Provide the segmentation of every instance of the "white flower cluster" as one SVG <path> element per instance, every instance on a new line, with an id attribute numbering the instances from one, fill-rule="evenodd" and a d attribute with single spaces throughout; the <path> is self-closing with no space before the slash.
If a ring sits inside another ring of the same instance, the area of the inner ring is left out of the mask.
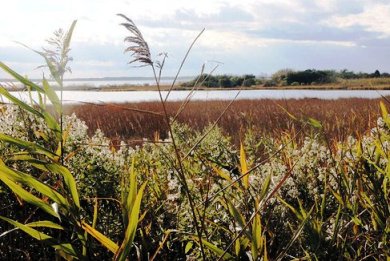
<path id="1" fill-rule="evenodd" d="M 128 166 L 130 156 L 133 151 L 122 142 L 117 150 L 111 146 L 111 141 L 99 130 L 90 138 L 88 134 L 88 126 L 73 114 L 68 116 L 64 116 L 63 126 L 64 130 L 64 164 L 68 167 L 79 183 L 79 188 L 84 196 L 89 197 L 107 195 L 118 195 L 119 183 L 120 178 Z M 1 110 L 0 133 L 2 133 L 21 140 L 31 141 L 55 150 L 58 145 L 55 141 L 54 132 L 49 129 L 44 120 L 13 105 L 2 105 Z M 18 150 L 17 148 L 5 143 L 0 143 L 0 152 L 1 156 L 7 155 Z"/>

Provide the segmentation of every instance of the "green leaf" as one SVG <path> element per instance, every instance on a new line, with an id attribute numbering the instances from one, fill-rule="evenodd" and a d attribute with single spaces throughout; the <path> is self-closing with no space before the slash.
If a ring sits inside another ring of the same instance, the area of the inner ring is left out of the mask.
<path id="1" fill-rule="evenodd" d="M 127 197 L 126 204 L 126 211 L 129 213 L 131 213 L 133 206 L 137 196 L 137 186 L 136 173 L 134 168 L 135 162 L 135 158 L 133 158 L 132 163 L 132 165 L 130 169 L 130 175 L 129 180 L 130 186 Z"/>
<path id="2" fill-rule="evenodd" d="M 86 232 L 97 240 L 105 247 L 110 251 L 113 253 L 115 253 L 118 251 L 119 247 L 119 246 L 110 239 L 101 233 L 97 230 L 93 228 L 89 225 L 83 221 L 82 222 L 82 227 Z"/>
<path id="3" fill-rule="evenodd" d="M 242 180 L 243 180 L 243 184 L 245 189 L 249 188 L 249 177 L 248 168 L 246 160 L 246 156 L 243 144 L 242 145 L 242 141 L 240 144 L 240 161 L 241 171 L 241 175 L 245 175 Z"/>
<path id="4" fill-rule="evenodd" d="M 57 218 L 59 218 L 57 214 L 50 205 L 39 198 L 30 193 L 14 182 L 6 177 L 5 175 L 0 175 L 0 180 L 4 182 L 11 190 L 23 200 L 30 204 L 34 205 L 40 208 L 45 211 L 49 214 Z M 0 173 L 2 173 L 1 171 L 4 167 L 0 167 Z"/>
<path id="5" fill-rule="evenodd" d="M 76 181 L 71 173 L 67 168 L 56 163 L 50 163 L 45 165 L 45 166 L 48 170 L 52 172 L 60 175 L 64 177 L 64 181 L 70 193 L 73 200 L 73 201 L 78 208 L 80 208 L 80 204 L 79 195 L 77 189 Z"/>
<path id="6" fill-rule="evenodd" d="M 10 143 L 27 150 L 33 153 L 44 155 L 48 157 L 53 160 L 57 160 L 58 156 L 49 150 L 36 144 L 32 142 L 26 141 L 19 139 L 14 138 L 10 136 L 0 133 L 0 140 L 5 142 Z"/>
<path id="7" fill-rule="evenodd" d="M 192 249 L 193 245 L 193 241 L 188 241 L 185 247 L 185 254 L 186 254 Z"/>
<path id="8" fill-rule="evenodd" d="M 41 118 L 44 118 L 43 114 L 33 108 L 26 103 L 20 100 L 8 92 L 4 87 L 0 87 L 0 94 L 4 96 L 11 102 L 17 105 L 21 108 Z"/>
<path id="9" fill-rule="evenodd" d="M 270 172 L 270 173 L 267 177 L 262 186 L 262 187 L 260 195 L 260 200 L 262 200 L 264 198 L 268 191 L 270 185 L 272 174 L 272 172 Z"/>
<path id="10" fill-rule="evenodd" d="M 291 205 L 289 204 L 280 197 L 277 196 L 277 199 L 281 202 L 293 212 L 299 220 L 303 220 L 304 218 L 300 212 L 295 208 Z"/>
<path id="11" fill-rule="evenodd" d="M 43 78 L 42 84 L 46 94 L 50 101 L 53 105 L 55 109 L 58 114 L 61 114 L 62 108 L 62 106 L 59 98 L 56 93 L 45 78 Z"/>
<path id="12" fill-rule="evenodd" d="M 55 229 L 64 230 L 64 228 L 60 225 L 51 221 L 46 220 L 44 221 L 40 221 L 32 222 L 25 224 L 26 226 L 31 227 L 42 227 Z"/>
<path id="13" fill-rule="evenodd" d="M 298 238 L 302 232 L 311 215 L 311 214 L 314 209 L 314 205 L 302 221 L 300 225 L 292 237 L 289 242 L 279 254 L 278 254 L 276 259 L 274 260 L 282 260 L 289 249 Z M 266 249 L 265 251 L 265 256 L 267 256 Z"/>
<path id="14" fill-rule="evenodd" d="M 6 72 L 12 76 L 23 84 L 27 86 L 31 87 L 31 89 L 39 92 L 44 93 L 43 89 L 37 85 L 30 81 L 26 78 L 17 73 L 11 69 L 2 62 L 0 62 L 0 68 L 1 68 Z"/>
<path id="15" fill-rule="evenodd" d="M 228 202 L 229 211 L 235 220 L 235 221 L 243 230 L 246 225 L 246 223 L 243 217 L 237 208 L 230 202 Z M 251 234 L 246 230 L 244 231 L 246 236 L 251 239 Z"/>
<path id="16" fill-rule="evenodd" d="M 383 102 L 381 100 L 380 102 L 380 107 L 382 116 L 384 120 L 386 120 L 388 116 L 388 112 L 387 108 Z"/>
<path id="17" fill-rule="evenodd" d="M 0 173 L 12 181 L 20 183 L 34 189 L 38 192 L 48 197 L 55 202 L 56 202 L 61 205 L 69 208 L 69 204 L 65 198 L 55 190 L 52 188 L 37 180 L 33 177 L 25 173 L 18 171 L 12 169 L 5 165 L 0 158 Z"/>
<path id="18" fill-rule="evenodd" d="M 223 258 L 225 260 L 235 260 L 233 256 L 232 255 L 228 253 L 224 253 L 224 250 L 223 250 L 219 248 L 213 244 L 204 239 L 202 239 L 202 244 L 207 247 L 207 248 L 213 252 L 218 256 Z M 197 237 L 193 237 L 194 240 L 198 243 L 199 243 L 199 241 Z"/>
<path id="19" fill-rule="evenodd" d="M 260 252 L 261 252 L 263 245 L 262 228 L 260 215 L 258 214 L 257 213 L 254 219 L 253 218 L 252 229 L 252 236 L 251 247 L 253 260 L 257 260 L 259 253 Z"/>
<path id="20" fill-rule="evenodd" d="M 58 250 L 61 250 L 70 255 L 74 257 L 78 256 L 75 250 L 71 244 L 67 243 L 59 243 L 53 238 L 39 231 L 34 229 L 30 226 L 26 224 L 26 225 L 20 223 L 11 219 L 0 216 L 0 220 L 1 219 L 11 224 L 20 229 L 32 237 Z M 45 224 L 49 226 L 53 225 L 46 221 L 40 221 L 43 222 L 41 225 Z"/>
<path id="21" fill-rule="evenodd" d="M 144 190 L 146 186 L 146 181 L 140 188 L 140 189 L 137 195 L 133 207 L 132 205 L 132 210 L 129 216 L 129 223 L 126 229 L 125 233 L 125 237 L 121 245 L 121 246 L 116 254 L 114 259 L 122 261 L 126 260 L 127 257 L 130 252 L 132 245 L 133 241 L 135 237 L 138 224 L 140 209 L 141 202 Z"/>
<path id="22" fill-rule="evenodd" d="M 310 118 L 308 118 L 308 123 L 312 126 L 316 128 L 321 129 L 322 127 L 322 126 L 321 122 L 313 118 L 308 117 Z"/>

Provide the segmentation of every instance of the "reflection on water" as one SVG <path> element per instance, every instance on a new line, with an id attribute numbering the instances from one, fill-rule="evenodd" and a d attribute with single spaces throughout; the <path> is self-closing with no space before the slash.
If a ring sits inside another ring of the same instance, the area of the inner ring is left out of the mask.
<path id="1" fill-rule="evenodd" d="M 308 98 L 329 99 L 352 98 L 379 98 L 382 96 L 390 96 L 390 90 L 382 90 L 378 91 L 374 90 L 242 90 L 236 99 L 297 99 Z M 89 91 L 65 91 L 63 95 L 65 103 L 90 102 L 94 103 L 105 102 L 115 102 L 120 103 L 131 102 L 154 101 L 159 101 L 159 96 L 157 91 L 137 91 L 115 92 Z M 218 91 L 215 90 L 211 91 L 196 91 L 191 100 L 232 100 L 237 94 L 238 90 L 222 90 Z M 183 100 L 188 96 L 189 91 L 172 91 L 168 100 L 172 101 Z M 25 100 L 28 99 L 28 93 L 22 92 L 13 92 L 14 95 Z M 37 97 L 35 93 L 32 94 L 33 98 L 36 99 Z M 164 98 L 167 94 L 167 92 L 162 92 Z"/>

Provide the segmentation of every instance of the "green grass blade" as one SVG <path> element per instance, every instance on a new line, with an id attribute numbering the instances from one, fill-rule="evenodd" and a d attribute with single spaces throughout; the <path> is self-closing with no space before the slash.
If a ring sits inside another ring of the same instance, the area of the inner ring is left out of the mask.
<path id="1" fill-rule="evenodd" d="M 21 108 L 39 117 L 44 118 L 43 114 L 33 108 L 26 103 L 20 100 L 8 92 L 4 87 L 0 87 L 0 95 L 2 95 L 8 99 L 11 102 L 17 105 Z"/>
<path id="2" fill-rule="evenodd" d="M 64 181 L 68 189 L 75 204 L 78 208 L 80 208 L 80 204 L 79 195 L 77 188 L 76 182 L 73 176 L 69 170 L 69 169 L 56 163 L 49 163 L 51 164 L 46 164 L 45 166 L 48 170 L 52 172 L 60 175 L 64 177 Z"/>
<path id="3" fill-rule="evenodd" d="M 140 209 L 141 202 L 143 194 L 145 188 L 147 183 L 145 182 L 140 188 L 139 192 L 137 194 L 136 198 L 132 207 L 132 210 L 129 216 L 129 222 L 127 228 L 126 227 L 125 237 L 121 245 L 121 246 L 116 254 L 114 259 L 122 261 L 126 260 L 127 257 L 130 252 L 132 245 L 134 239 L 136 234 L 138 224 Z"/>
<path id="4" fill-rule="evenodd" d="M 133 158 L 132 163 L 132 165 L 130 171 L 129 181 L 130 185 L 127 197 L 126 204 L 126 209 L 127 213 L 131 213 L 132 211 L 133 206 L 137 196 L 137 186 L 136 173 L 134 168 L 135 162 L 135 158 Z"/>
<path id="5" fill-rule="evenodd" d="M 57 214 L 50 205 L 39 198 L 30 193 L 14 182 L 6 177 L 5 175 L 0 175 L 0 180 L 5 183 L 6 187 L 7 186 L 17 195 L 23 200 L 30 204 L 34 205 L 38 207 L 54 217 L 58 218 Z M 3 174 L 1 170 L 4 168 L 0 166 L 0 174 Z"/>
<path id="6" fill-rule="evenodd" d="M 60 225 L 51 221 L 46 220 L 44 221 L 40 221 L 32 222 L 25 224 L 26 226 L 31 227 L 42 227 L 56 229 L 60 230 L 64 230 L 64 228 Z"/>
<path id="7" fill-rule="evenodd" d="M 77 189 L 77 185 L 75 179 L 69 170 L 69 169 L 57 163 L 49 163 L 37 160 L 29 160 L 30 163 L 35 167 L 43 171 L 46 171 L 51 172 L 60 175 L 64 178 L 64 182 L 70 193 L 74 203 L 80 209 L 80 205 L 79 194 Z"/>
<path id="8" fill-rule="evenodd" d="M 39 154 L 44 155 L 53 160 L 57 160 L 58 156 L 49 150 L 36 144 L 35 143 L 19 139 L 14 138 L 10 136 L 0 133 L 0 140 L 9 143 L 13 144 L 30 152 L 35 154 Z"/>
<path id="9" fill-rule="evenodd" d="M 119 247 L 119 246 L 110 239 L 83 221 L 82 222 L 82 227 L 87 233 L 93 237 L 98 241 L 105 247 L 110 251 L 115 254 L 118 251 Z"/>
<path id="10" fill-rule="evenodd" d="M 13 225 L 26 233 L 32 237 L 58 250 L 62 250 L 63 251 L 69 255 L 76 257 L 78 256 L 77 253 L 71 244 L 67 243 L 57 243 L 55 239 L 48 235 L 36 230 L 30 226 L 20 223 L 11 219 L 0 216 L 0 220 L 1 219 Z M 49 223 L 45 222 L 43 224 L 49 225 Z"/>
<path id="11" fill-rule="evenodd" d="M 57 113 L 60 114 L 62 109 L 61 103 L 59 98 L 56 93 L 45 78 L 44 77 L 42 83 L 45 93 L 50 101 L 54 107 Z"/>
<path id="12" fill-rule="evenodd" d="M 241 142 L 240 145 L 240 158 L 241 174 L 243 175 L 246 174 L 243 179 L 242 178 L 243 184 L 246 189 L 249 188 L 249 174 L 247 174 L 246 173 L 248 172 L 248 166 L 246 160 L 246 156 L 243 144 Z"/>
<path id="13" fill-rule="evenodd" d="M 10 68 L 2 62 L 0 62 L 0 68 L 1 68 L 6 72 L 23 84 L 31 87 L 31 89 L 39 92 L 44 93 L 43 89 L 37 85 L 30 81 L 26 78 L 17 73 Z"/>
<path id="14" fill-rule="evenodd" d="M 270 173 L 267 177 L 262 186 L 262 187 L 260 195 L 260 201 L 264 198 L 268 191 L 270 186 L 272 174 L 272 172 L 270 172 Z"/>
<path id="15" fill-rule="evenodd" d="M 230 202 L 228 202 L 228 206 L 230 214 L 232 215 L 235 221 L 240 227 L 242 229 L 244 229 L 246 227 L 246 223 L 242 215 L 236 207 Z M 249 239 L 251 239 L 251 235 L 246 229 L 245 231 L 244 230 L 245 234 Z"/>
<path id="16" fill-rule="evenodd" d="M 56 202 L 60 205 L 64 206 L 68 206 L 69 204 L 65 198 L 55 190 L 54 189 L 39 181 L 27 174 L 19 171 L 14 170 L 5 165 L 0 158 L 0 174 L 4 175 L 9 179 L 15 182 L 17 182 L 27 186 L 34 189 L 38 192 L 48 197 L 55 202 Z"/>
<path id="17" fill-rule="evenodd" d="M 202 239 L 202 244 L 210 250 L 215 254 L 220 257 L 222 256 L 222 259 L 227 260 L 235 260 L 233 256 L 231 254 L 227 253 L 225 253 L 225 251 L 219 248 L 213 244 L 208 241 L 204 239 Z M 193 236 L 193 240 L 197 242 L 199 245 L 199 240 L 197 237 Z"/>
<path id="18" fill-rule="evenodd" d="M 314 210 L 314 206 L 313 206 L 306 216 L 305 219 L 303 219 L 300 225 L 294 234 L 289 242 L 282 251 L 278 254 L 276 259 L 274 260 L 282 260 L 287 252 L 293 244 L 298 238 L 302 232 L 306 224 L 310 217 L 313 210 Z"/>

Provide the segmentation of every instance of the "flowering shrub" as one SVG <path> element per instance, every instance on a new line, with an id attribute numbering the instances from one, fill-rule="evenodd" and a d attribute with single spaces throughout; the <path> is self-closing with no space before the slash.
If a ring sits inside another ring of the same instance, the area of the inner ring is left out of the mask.
<path id="1" fill-rule="evenodd" d="M 257 257 L 266 255 L 272 259 L 281 255 L 289 257 L 334 258 L 341 256 L 351 259 L 361 258 L 371 255 L 381 259 L 388 255 L 389 217 L 388 199 L 389 179 L 387 173 L 390 148 L 387 118 L 379 118 L 377 127 L 358 139 L 351 137 L 344 143 L 339 143 L 330 149 L 320 132 L 311 138 L 306 138 L 302 144 L 296 144 L 288 135 L 279 139 L 263 137 L 260 141 L 250 132 L 245 140 L 246 163 L 241 162 L 240 154 L 218 127 L 197 132 L 185 125 L 173 124 L 174 137 L 182 154 L 182 162 L 189 189 L 195 201 L 208 257 L 221 255 L 226 248 L 226 257 Z M 64 145 L 64 163 L 76 178 L 86 220 L 92 220 L 92 204 L 95 197 L 99 198 L 99 211 L 96 228 L 115 240 L 120 240 L 124 228 L 119 201 L 123 190 L 120 181 L 127 177 L 130 163 L 134 157 L 139 183 L 148 182 L 147 189 L 142 200 L 143 215 L 134 244 L 142 258 L 147 258 L 154 254 L 161 258 L 201 258 L 199 246 L 191 219 L 189 202 L 175 168 L 175 154 L 170 138 L 163 143 L 146 143 L 140 147 L 130 148 L 123 143 L 115 150 L 109 141 L 99 129 L 91 138 L 87 133 L 88 127 L 74 115 L 64 116 L 66 137 Z M 42 120 L 12 105 L 1 108 L 0 132 L 23 140 L 35 142 L 44 146 L 54 148 L 57 144 L 50 144 L 51 131 Z M 7 188 L 1 185 L 2 198 L 1 207 L 6 208 L 10 217 L 15 217 L 17 210 L 9 211 L 15 199 Z M 5 158 L 19 150 L 15 146 L 1 142 L 0 158 Z M 110 255 L 95 242 L 91 247 L 94 251 L 91 256 L 106 258 Z M 243 181 L 243 163 L 247 169 L 254 167 L 249 174 L 249 187 Z M 13 165 L 20 170 L 34 173 L 33 168 L 27 164 Z M 227 247 L 234 241 L 233 247 Z M 270 196 L 275 189 L 276 193 Z"/>

